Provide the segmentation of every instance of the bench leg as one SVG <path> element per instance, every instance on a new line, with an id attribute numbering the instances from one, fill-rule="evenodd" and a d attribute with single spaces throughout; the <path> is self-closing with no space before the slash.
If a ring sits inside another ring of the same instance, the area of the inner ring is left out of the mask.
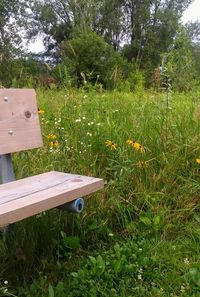
<path id="1" fill-rule="evenodd" d="M 6 154 L 4 155 L 0 155 L 0 183 L 4 184 L 15 180 L 15 176 L 14 175 L 12 159 L 11 154 Z"/>
<path id="2" fill-rule="evenodd" d="M 10 182 L 15 180 L 15 177 L 13 167 L 12 159 L 11 154 L 7 154 L 3 155 L 0 155 L 0 184 L 2 184 Z M 9 225 L 2 227 L 1 229 L 0 227 L 0 233 L 1 231 L 4 237 L 9 231 L 11 226 Z"/>

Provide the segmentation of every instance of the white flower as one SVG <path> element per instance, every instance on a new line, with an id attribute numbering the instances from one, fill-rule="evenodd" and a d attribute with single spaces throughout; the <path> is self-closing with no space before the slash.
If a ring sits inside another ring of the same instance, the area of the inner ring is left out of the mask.
<path id="1" fill-rule="evenodd" d="M 189 261 L 188 258 L 185 258 L 184 260 L 184 264 L 189 265 Z"/>
<path id="2" fill-rule="evenodd" d="M 183 285 L 181 285 L 181 290 L 180 288 L 181 293 L 184 293 L 185 291 L 185 286 Z"/>
<path id="3" fill-rule="evenodd" d="M 5 285 L 8 285 L 8 281 L 6 279 L 4 282 Z"/>
<path id="4" fill-rule="evenodd" d="M 76 119 L 75 122 L 81 122 L 81 121 L 80 117 L 79 119 Z"/>
<path id="5" fill-rule="evenodd" d="M 108 236 L 113 237 L 115 235 L 113 233 L 109 233 Z"/>
<path id="6" fill-rule="evenodd" d="M 142 275 L 140 274 L 138 274 L 138 280 L 142 280 Z"/>

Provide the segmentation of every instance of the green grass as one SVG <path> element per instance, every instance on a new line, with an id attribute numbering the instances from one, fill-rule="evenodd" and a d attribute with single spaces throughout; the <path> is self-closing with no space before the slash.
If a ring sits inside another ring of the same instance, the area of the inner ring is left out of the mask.
<path id="1" fill-rule="evenodd" d="M 14 165 L 17 178 L 33 175 L 54 169 L 67 172 L 102 177 L 106 182 L 105 189 L 86 199 L 86 206 L 82 215 L 76 216 L 55 209 L 18 223 L 14 226 L 5 239 L 0 241 L 0 258 L 1 262 L 0 279 L 0 296 L 4 296 L 5 287 L 18 297 L 27 296 L 33 297 L 92 296 L 200 296 L 200 279 L 199 252 L 200 230 L 199 203 L 200 186 L 199 179 L 199 166 L 195 159 L 200 157 L 200 93 L 171 94 L 169 109 L 166 103 L 166 95 L 152 92 L 128 93 L 112 92 L 98 93 L 92 90 L 88 93 L 81 90 L 57 91 L 37 90 L 39 107 L 45 111 L 40 117 L 44 143 L 44 147 L 36 150 L 19 153 L 14 156 Z M 129 139 L 135 140 L 143 146 L 145 151 L 141 153 L 125 142 Z M 59 147 L 51 148 L 48 133 L 55 134 Z M 116 150 L 104 144 L 108 139 L 117 145 Z M 4 280 L 8 280 L 8 285 L 4 285 Z M 140 168 L 141 161 L 145 165 Z"/>

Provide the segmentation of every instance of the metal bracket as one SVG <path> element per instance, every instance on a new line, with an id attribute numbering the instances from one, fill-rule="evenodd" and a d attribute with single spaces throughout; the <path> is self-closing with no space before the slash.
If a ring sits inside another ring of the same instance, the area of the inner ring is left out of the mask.
<path id="1" fill-rule="evenodd" d="M 7 154 L 3 155 L 0 155 L 0 183 L 2 184 L 10 182 L 15 180 L 15 177 L 13 167 L 12 159 L 11 154 Z"/>
<path id="2" fill-rule="evenodd" d="M 3 155 L 0 155 L 0 184 L 2 184 L 10 182 L 15 180 L 15 177 L 13 167 L 12 158 L 11 154 L 7 154 Z M 0 230 L 3 234 L 4 237 L 8 232 L 9 231 L 11 226 L 9 225 L 7 225 L 0 229 Z"/>

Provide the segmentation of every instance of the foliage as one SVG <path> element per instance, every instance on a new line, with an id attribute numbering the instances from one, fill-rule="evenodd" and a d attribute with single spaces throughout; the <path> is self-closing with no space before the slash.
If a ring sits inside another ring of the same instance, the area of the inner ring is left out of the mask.
<path id="1" fill-rule="evenodd" d="M 84 0 L 74 1 L 76 0 L 58 1 L 52 0 L 47 2 L 35 1 L 30 7 L 33 13 L 31 21 L 35 25 L 28 28 L 29 36 L 33 37 L 39 32 L 43 34 L 45 43 L 48 49 L 48 52 L 55 56 L 56 50 L 62 42 L 66 42 L 70 40 L 72 34 L 77 27 L 84 32 L 88 28 L 102 37 L 110 45 L 112 45 L 115 50 L 119 51 L 123 44 L 128 51 L 125 51 L 128 61 L 133 61 L 146 70 L 151 71 L 160 63 L 160 54 L 165 52 L 172 43 L 179 25 L 181 16 L 183 12 L 191 2 L 191 0 L 177 1 L 166 1 L 155 0 L 151 1 L 145 0 L 141 1 L 135 0 L 120 0 L 112 1 L 108 0 L 104 1 L 91 0 L 86 3 Z"/>
<path id="2" fill-rule="evenodd" d="M 0 276 L 2 287 L 4 287 L 4 281 L 8 280 L 8 291 L 18 296 L 62 296 L 67 292 L 69 296 L 96 296 L 110 296 L 111 292 L 119 296 L 159 296 L 164 289 L 163 297 L 173 293 L 178 296 L 191 296 L 199 291 L 199 243 L 200 239 L 199 228 L 199 165 L 196 161 L 199 157 L 199 93 L 176 94 L 172 93 L 167 106 L 165 94 L 141 91 L 137 93 L 114 92 L 100 92 L 69 89 L 57 91 L 40 89 L 38 93 L 39 108 L 45 112 L 40 114 L 44 144 L 43 148 L 14 155 L 15 170 L 17 178 L 28 176 L 51 170 L 56 170 L 94 176 L 104 177 L 106 189 L 85 200 L 85 211 L 78 217 L 55 209 L 18 223 L 11 228 L 5 239 L 0 241 L 0 255 L 1 265 Z M 58 146 L 52 147 L 48 136 L 49 132 L 55 134 Z M 77 291 L 78 282 L 81 291 Z M 142 267 L 141 277 L 139 271 Z"/>
<path id="3" fill-rule="evenodd" d="M 21 51 L 21 43 L 22 39 L 19 32 L 23 27 L 25 21 L 26 13 L 26 1 L 22 0 L 19 1 L 15 0 L 11 1 L 7 0 L 1 0 L 0 3 L 0 71 L 0 85 L 9 85 L 10 82 L 15 76 L 16 66 L 14 59 L 15 58 L 20 55 Z M 13 71 L 12 66 L 15 70 Z"/>
<path id="4" fill-rule="evenodd" d="M 103 39 L 93 32 L 88 30 L 84 32 L 80 32 L 71 40 L 63 43 L 60 50 L 62 63 L 69 69 L 70 76 L 75 79 L 75 84 L 81 85 L 90 83 L 94 84 L 98 82 L 106 86 L 112 86 L 115 76 L 112 77 L 112 74 L 115 69 L 119 69 L 123 66 L 123 61 L 119 54 L 114 51 L 112 47 L 107 44 Z"/>
<path id="5" fill-rule="evenodd" d="M 1 71 L 0 84 L 4 86 L 34 86 L 39 80 L 43 86 L 55 87 L 59 84 L 67 88 L 73 85 L 82 85 L 81 82 L 87 81 L 85 88 L 89 90 L 93 84 L 96 89 L 102 89 L 102 86 L 121 90 L 124 82 L 126 89 L 134 89 L 129 79 L 131 75 L 135 78 L 142 73 L 146 86 L 151 85 L 153 71 L 161 62 L 161 56 L 168 51 L 169 47 L 173 46 L 183 11 L 187 8 L 192 0 L 176 1 L 162 1 L 158 0 L 148 1 L 129 0 L 103 1 L 92 0 L 85 2 L 85 0 L 49 1 L 13 1 L 11 6 L 9 1 L 3 0 L 0 7 L 0 22 L 1 27 L 0 38 L 0 65 Z M 22 50 L 21 35 L 26 37 L 28 41 L 39 34 L 43 40 L 47 51 L 42 57 L 37 56 L 38 61 L 48 61 L 51 69 L 50 74 L 42 73 L 39 66 L 37 78 L 34 71 L 30 73 L 32 61 L 28 58 L 25 68 L 23 63 L 19 63 L 19 59 L 25 59 Z M 187 25 L 187 31 L 190 37 L 197 36 L 198 24 L 191 26 Z M 183 86 L 191 81 L 191 76 L 185 74 Z M 193 56 L 198 60 L 198 47 L 194 46 Z M 179 68 L 179 61 L 175 58 L 170 62 L 176 64 L 172 67 Z M 137 65 L 136 70 L 126 71 L 131 68 L 132 64 Z M 176 83 L 180 85 L 181 81 Z"/>
<path id="6" fill-rule="evenodd" d="M 192 53 L 192 49 L 191 44 L 189 41 L 188 36 L 184 30 L 180 30 L 177 35 L 172 47 L 169 51 L 164 58 L 165 62 L 163 66 L 167 68 L 168 75 L 172 82 L 172 86 L 175 90 L 182 91 L 189 91 L 194 87 L 195 83 L 196 73 L 196 69 L 193 58 Z"/>

